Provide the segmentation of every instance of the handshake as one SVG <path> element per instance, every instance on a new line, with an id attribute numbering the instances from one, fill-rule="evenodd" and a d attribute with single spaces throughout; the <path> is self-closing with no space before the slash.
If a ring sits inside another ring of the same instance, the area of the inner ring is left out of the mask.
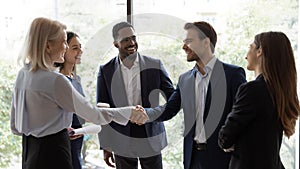
<path id="1" fill-rule="evenodd" d="M 130 119 L 131 122 L 134 123 L 139 124 L 137 125 L 142 125 L 146 123 L 147 120 L 148 122 L 149 118 L 147 114 L 146 114 L 145 110 L 142 106 L 138 105 L 134 108 L 132 108 Z"/>
<path id="2" fill-rule="evenodd" d="M 137 107 L 131 108 L 130 107 L 131 111 L 131 115 L 129 119 L 132 123 L 137 123 L 135 124 L 141 125 L 145 124 L 149 119 L 148 115 L 146 114 L 145 109 L 140 105 L 135 106 Z M 110 108 L 110 105 L 106 103 L 99 102 L 98 104 L 97 102 L 97 107 L 102 108 Z"/>

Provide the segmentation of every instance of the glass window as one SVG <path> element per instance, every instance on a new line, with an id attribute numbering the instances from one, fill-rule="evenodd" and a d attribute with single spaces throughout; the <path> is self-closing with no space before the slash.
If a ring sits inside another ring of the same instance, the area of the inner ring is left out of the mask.
<path id="1" fill-rule="evenodd" d="M 293 0 L 288 2 L 272 0 L 274 1 L 263 0 L 259 1 L 243 0 L 149 0 L 145 1 L 133 0 L 133 24 L 138 34 L 139 51 L 143 54 L 161 59 L 175 85 L 180 74 L 192 68 L 193 63 L 187 63 L 182 47 L 185 34 L 183 27 L 184 23 L 203 20 L 212 24 L 218 33 L 218 40 L 216 48 L 216 56 L 226 62 L 246 67 L 245 55 L 249 44 L 253 39 L 254 35 L 260 32 L 272 30 L 285 32 L 290 39 L 297 58 L 298 71 L 300 63 L 298 49 L 298 27 L 299 1 Z M 126 21 L 127 0 L 90 0 L 86 1 L 78 0 L 44 0 L 41 4 L 41 0 L 11 0 L 0 3 L 0 52 L 1 64 L 0 69 L 1 77 L 7 76 L 6 72 L 17 73 L 16 59 L 30 24 L 35 17 L 47 17 L 58 20 L 66 24 L 69 30 L 76 32 L 80 36 L 84 48 L 83 50 L 82 63 L 77 70 L 82 79 L 83 87 L 87 96 L 90 101 L 95 102 L 96 77 L 100 63 L 103 64 L 119 53 L 113 45 L 111 30 L 115 22 Z M 182 168 L 182 135 L 177 131 L 182 130 L 182 112 L 172 120 L 166 123 L 169 145 L 163 152 L 164 168 Z M 284 138 L 281 150 L 281 158 L 286 168 L 294 169 L 299 168 L 299 123 L 296 132 L 290 139 Z M 1 152 L 11 152 L 10 148 L 15 148 L 0 140 L 0 144 L 5 145 L 0 148 Z M 99 152 L 97 137 L 91 137 L 93 144 L 87 145 Z M 3 126 L 8 126 L 9 112 L 7 110 L 4 120 L 0 118 L 3 122 Z M 106 167 L 99 156 L 93 165 Z M 2 71 L 3 65 L 9 63 L 10 70 Z M 10 132 L 8 128 L 0 127 L 0 133 Z M 254 75 L 246 71 L 248 80 L 252 80 Z M 4 82 L 10 82 L 10 88 L 15 79 L 9 76 L 10 80 Z M 0 160 L 0 169 L 2 164 L 8 162 Z M 5 97 L 8 104 L 10 98 Z M 3 88 L 1 80 L 0 88 Z"/>
<path id="2" fill-rule="evenodd" d="M 228 1 L 214 0 L 149 0 L 147 1 L 133 1 L 133 23 L 140 36 L 139 38 L 140 48 L 151 56 L 161 58 L 175 85 L 180 74 L 190 69 L 193 65 L 188 65 L 184 59 L 185 55 L 181 51 L 182 42 L 184 35 L 183 26 L 185 22 L 206 21 L 212 24 L 216 30 L 218 35 L 218 41 L 216 47 L 216 57 L 226 62 L 242 66 L 246 69 L 246 64 L 245 57 L 249 44 L 253 39 L 255 34 L 265 31 L 281 31 L 287 34 L 292 44 L 295 54 L 299 64 L 298 47 L 298 16 L 299 6 L 298 1 L 290 1 L 289 3 L 276 1 L 256 1 L 230 0 Z M 169 145 L 164 151 L 164 156 L 167 168 L 178 168 L 182 167 L 182 141 L 176 141 L 183 138 L 175 134 L 182 128 L 182 115 L 177 116 L 173 120 L 165 122 L 167 130 Z M 284 136 L 281 152 L 282 161 L 286 168 L 299 168 L 299 130 L 289 139 Z M 247 80 L 254 80 L 254 75 L 247 70 Z M 179 66 L 173 69 L 174 65 Z M 166 53 L 162 51 L 171 51 Z M 275 14 L 274 11 L 280 12 Z"/>

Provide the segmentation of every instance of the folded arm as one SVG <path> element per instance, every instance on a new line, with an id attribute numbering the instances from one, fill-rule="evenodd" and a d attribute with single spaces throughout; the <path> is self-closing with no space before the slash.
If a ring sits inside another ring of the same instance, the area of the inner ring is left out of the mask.
<path id="1" fill-rule="evenodd" d="M 220 130 L 219 135 L 219 146 L 223 149 L 229 149 L 233 147 L 241 133 L 245 132 L 244 131 L 251 122 L 255 118 L 257 114 L 256 115 L 257 110 L 254 109 L 257 107 L 257 100 L 259 100 L 259 98 L 255 96 L 255 92 L 250 88 L 244 85 L 242 85 L 239 89 L 239 90 L 236 97 L 236 101 L 231 112 L 228 115 L 225 123 Z"/>

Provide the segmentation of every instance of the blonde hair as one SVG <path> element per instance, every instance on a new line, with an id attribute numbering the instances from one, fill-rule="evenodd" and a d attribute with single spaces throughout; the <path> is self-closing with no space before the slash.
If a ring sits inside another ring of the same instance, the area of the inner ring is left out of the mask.
<path id="1" fill-rule="evenodd" d="M 31 66 L 31 71 L 35 71 L 39 69 L 50 70 L 55 69 L 50 61 L 50 57 L 46 52 L 47 42 L 52 42 L 58 40 L 61 35 L 62 31 L 66 30 L 66 26 L 63 24 L 57 21 L 52 20 L 47 18 L 37 18 L 35 19 L 34 19 L 26 36 L 23 47 L 21 51 L 18 59 L 19 63 L 23 63 L 23 65 L 25 65 L 29 62 Z"/>

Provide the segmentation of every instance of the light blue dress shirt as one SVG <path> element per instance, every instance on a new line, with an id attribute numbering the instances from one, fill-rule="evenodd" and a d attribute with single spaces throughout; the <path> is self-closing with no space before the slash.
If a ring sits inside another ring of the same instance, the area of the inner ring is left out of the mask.
<path id="1" fill-rule="evenodd" d="M 72 120 L 72 112 L 74 112 L 86 120 L 99 125 L 104 125 L 110 123 L 112 120 L 122 125 L 126 125 L 131 114 L 132 107 L 118 108 L 98 108 L 92 105 L 79 93 L 72 86 L 68 79 L 62 74 L 52 71 L 42 70 L 40 69 L 34 72 L 30 71 L 28 65 L 19 71 L 14 87 L 11 110 L 11 129 L 14 134 L 21 135 L 23 134 L 37 137 L 41 137 L 59 132 L 63 129 L 71 126 Z"/>

